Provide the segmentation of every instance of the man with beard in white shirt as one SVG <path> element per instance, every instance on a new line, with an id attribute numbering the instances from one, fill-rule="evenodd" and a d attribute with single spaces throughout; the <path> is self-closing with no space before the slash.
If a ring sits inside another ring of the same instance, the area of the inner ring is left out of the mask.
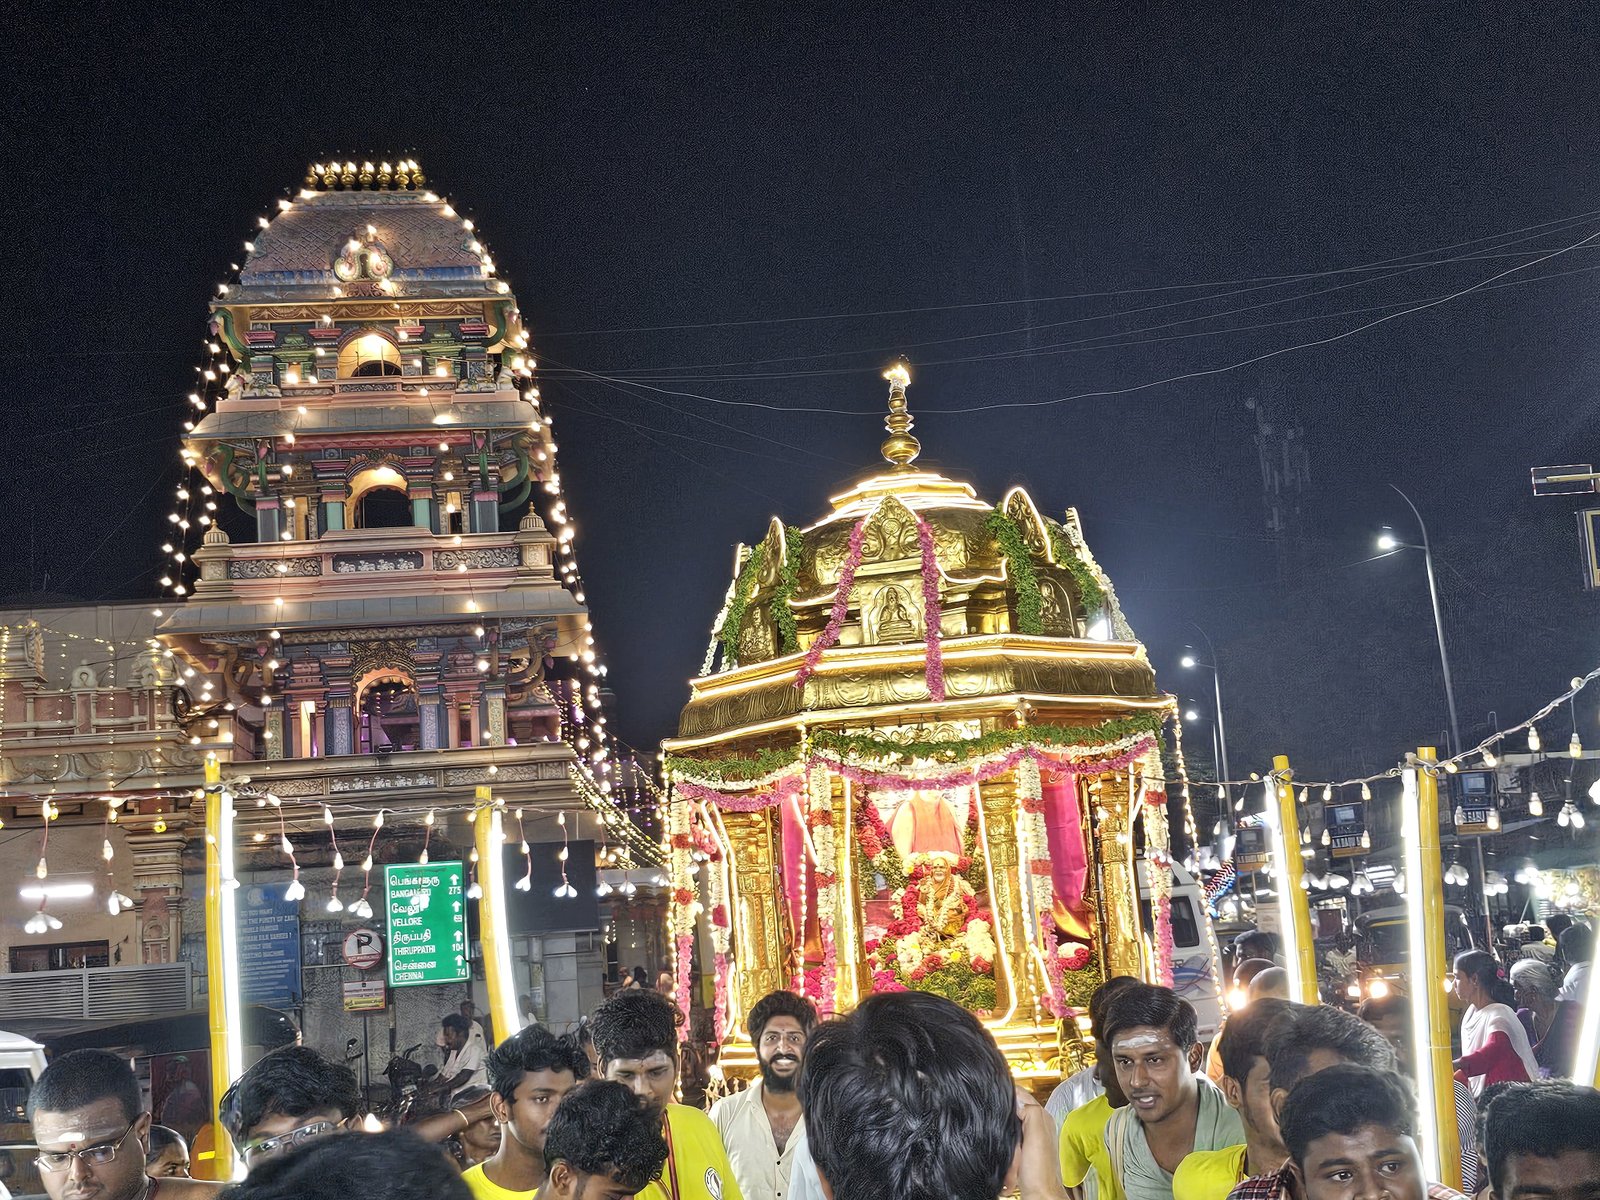
<path id="1" fill-rule="evenodd" d="M 743 1091 L 725 1097 L 713 1106 L 709 1115 L 719 1130 L 741 1192 L 747 1200 L 787 1200 L 794 1161 L 805 1139 L 803 1110 L 795 1088 L 807 1042 L 818 1018 L 812 1002 L 789 991 L 776 991 L 759 1000 L 751 1009 L 747 1024 L 762 1076 Z"/>

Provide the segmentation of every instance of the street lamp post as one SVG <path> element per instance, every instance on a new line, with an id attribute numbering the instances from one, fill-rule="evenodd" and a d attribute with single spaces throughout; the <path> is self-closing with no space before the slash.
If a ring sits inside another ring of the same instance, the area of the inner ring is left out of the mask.
<path id="1" fill-rule="evenodd" d="M 1407 494 L 1396 485 L 1390 487 L 1402 498 L 1414 514 L 1421 537 L 1421 545 L 1403 543 L 1390 532 L 1381 533 L 1377 543 L 1379 549 L 1388 553 L 1408 549 L 1419 549 L 1423 551 L 1450 725 L 1451 756 L 1461 752 L 1462 744 L 1450 665 L 1428 530 L 1419 510 Z M 1483 918 L 1492 944 L 1492 922 L 1490 916 L 1485 859 L 1481 836 L 1474 839 Z"/>
<path id="2" fill-rule="evenodd" d="M 1220 674 L 1214 645 L 1205 630 L 1195 624 L 1193 626 L 1205 640 L 1210 654 L 1210 662 L 1202 662 L 1190 653 L 1181 658 L 1181 665 L 1186 668 L 1201 667 L 1210 670 L 1213 676 L 1215 701 L 1216 729 L 1222 780 L 1232 779 L 1228 763 Z"/>

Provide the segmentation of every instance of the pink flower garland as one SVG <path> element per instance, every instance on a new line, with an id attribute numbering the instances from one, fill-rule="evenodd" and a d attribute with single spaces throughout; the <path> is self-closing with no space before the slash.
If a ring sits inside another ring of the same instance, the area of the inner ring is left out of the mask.
<path id="1" fill-rule="evenodd" d="M 690 1012 L 690 985 L 693 932 L 679 933 L 676 944 L 676 979 L 674 999 L 683 1015 L 685 1031 L 689 1028 Z"/>
<path id="2" fill-rule="evenodd" d="M 692 800 L 714 804 L 724 811 L 737 812 L 754 812 L 777 806 L 798 793 L 803 784 L 803 775 L 798 768 L 794 774 L 777 782 L 771 791 L 748 794 L 728 794 L 700 784 L 682 780 L 675 782 L 677 792 Z"/>
<path id="3" fill-rule="evenodd" d="M 854 525 L 850 535 L 847 554 L 840 571 L 840 576 L 827 626 L 809 648 L 798 671 L 794 686 L 801 688 L 817 668 L 823 653 L 836 642 L 848 612 L 848 607 L 856 572 L 862 560 L 865 529 L 868 517 L 862 517 Z"/>
<path id="4" fill-rule="evenodd" d="M 1156 936 L 1157 982 L 1162 986 L 1171 988 L 1173 979 L 1173 941 L 1170 892 L 1160 896 L 1156 908 Z"/>
<path id="5" fill-rule="evenodd" d="M 921 566 L 925 629 L 925 678 L 931 700 L 941 703 L 946 697 L 942 656 L 942 642 L 939 573 L 932 531 L 926 521 L 919 516 L 917 520 L 918 539 L 921 552 Z"/>
<path id="6" fill-rule="evenodd" d="M 955 768 L 937 775 L 901 774 L 855 766 L 830 757 L 814 756 L 803 764 L 803 770 L 818 761 L 855 784 L 886 790 L 940 789 L 966 786 L 1005 774 L 1030 754 L 1043 766 L 1066 772 L 1100 773 L 1118 770 L 1138 759 L 1155 744 L 1152 738 L 1143 738 L 1126 751 L 1107 758 L 1069 758 L 1065 752 L 1027 746 L 1014 749 L 999 758 L 974 768 Z M 689 798 L 713 804 L 725 811 L 746 812 L 763 810 L 775 806 L 801 790 L 804 778 L 798 774 L 782 779 L 769 793 L 725 793 L 703 785 L 678 779 L 674 784 L 675 789 Z"/>
<path id="7" fill-rule="evenodd" d="M 715 992 L 713 1022 L 714 1037 L 717 1043 L 721 1043 L 725 1035 L 728 1009 L 728 962 L 726 953 L 719 952 L 715 953 Z"/>

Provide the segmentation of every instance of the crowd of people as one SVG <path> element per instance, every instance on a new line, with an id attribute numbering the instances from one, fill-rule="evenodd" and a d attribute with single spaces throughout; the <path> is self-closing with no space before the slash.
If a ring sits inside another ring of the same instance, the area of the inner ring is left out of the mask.
<path id="1" fill-rule="evenodd" d="M 51 1200 L 523 1200 L 532 1197 L 584 1200 L 990 1200 L 1012 1194 L 1035 1200 L 1458 1200 L 1460 1193 L 1424 1175 L 1418 1129 L 1436 1116 L 1407 1079 L 1413 1054 L 1403 998 L 1368 1002 L 1359 1016 L 1332 1006 L 1290 1004 L 1271 980 L 1231 1013 L 1217 1039 L 1214 1083 L 1192 1006 L 1167 988 L 1120 976 L 1103 983 L 1089 1004 L 1095 1061 L 1060 1085 L 1047 1108 L 1014 1080 L 1011 1065 L 978 1018 L 945 998 L 916 991 L 872 995 L 848 1015 L 821 1022 L 810 1000 L 786 991 L 764 997 L 747 1016 L 759 1076 L 704 1111 L 679 1103 L 681 1015 L 668 996 L 644 987 L 618 990 L 569 1035 L 531 1024 L 491 1048 L 469 1012 L 447 1016 L 441 1036 L 451 1057 L 439 1085 L 451 1107 L 395 1130 L 374 1129 L 352 1071 L 301 1045 L 265 1055 L 226 1092 L 219 1113 L 248 1173 L 225 1187 L 186 1178 L 183 1139 L 152 1124 L 128 1061 L 106 1051 L 78 1050 L 52 1062 L 29 1100 L 40 1172 Z M 1600 1092 L 1538 1077 L 1516 1013 L 1483 1016 L 1484 1045 L 1460 1060 L 1466 1085 L 1456 1087 L 1460 1179 L 1485 1200 L 1600 1200 Z M 1470 1018 L 1505 999 L 1477 962 L 1457 963 Z"/>

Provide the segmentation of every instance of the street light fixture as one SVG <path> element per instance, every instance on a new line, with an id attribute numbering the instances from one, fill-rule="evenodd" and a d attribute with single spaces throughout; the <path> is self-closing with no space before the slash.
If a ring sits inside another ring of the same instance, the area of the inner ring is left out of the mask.
<path id="1" fill-rule="evenodd" d="M 1179 661 L 1185 669 L 1200 668 L 1212 672 L 1214 685 L 1216 728 L 1220 774 L 1223 781 L 1232 778 L 1228 763 L 1220 672 L 1217 666 L 1217 657 L 1213 643 L 1204 629 L 1190 622 L 1205 640 L 1210 654 L 1210 661 L 1201 661 L 1192 653 L 1186 653 Z"/>

